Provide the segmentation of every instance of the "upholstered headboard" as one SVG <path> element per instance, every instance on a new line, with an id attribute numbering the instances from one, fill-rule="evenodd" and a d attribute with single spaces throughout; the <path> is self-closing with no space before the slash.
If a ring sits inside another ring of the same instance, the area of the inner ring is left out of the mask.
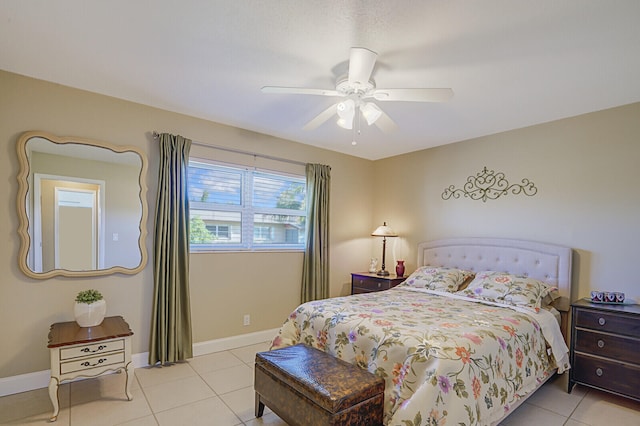
<path id="1" fill-rule="evenodd" d="M 561 297 L 554 305 L 559 310 L 568 312 L 571 293 L 571 286 L 572 252 L 570 248 L 544 243 L 520 240 L 493 238 L 452 238 L 423 242 L 418 245 L 418 266 L 431 266 L 452 267 L 470 270 L 477 272 L 487 270 L 498 271 L 527 276 L 557 286 Z"/>

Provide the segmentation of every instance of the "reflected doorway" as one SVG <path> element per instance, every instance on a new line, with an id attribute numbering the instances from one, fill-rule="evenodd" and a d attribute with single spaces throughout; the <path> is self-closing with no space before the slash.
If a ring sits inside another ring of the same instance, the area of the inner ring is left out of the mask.
<path id="1" fill-rule="evenodd" d="M 36 174 L 34 178 L 34 236 L 34 271 L 39 272 L 57 269 L 80 271 L 100 269 L 104 267 L 104 249 L 103 244 L 104 220 L 101 207 L 104 203 L 104 181 L 83 179 L 73 177 Z"/>

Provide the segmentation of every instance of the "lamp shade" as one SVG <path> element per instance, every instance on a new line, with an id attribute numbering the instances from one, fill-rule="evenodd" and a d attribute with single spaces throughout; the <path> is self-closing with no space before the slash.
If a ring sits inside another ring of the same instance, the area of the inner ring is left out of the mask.
<path id="1" fill-rule="evenodd" d="M 382 112 L 379 107 L 375 104 L 371 102 L 366 102 L 361 108 L 361 112 L 366 120 L 368 125 L 372 125 L 382 114 Z"/>
<path id="2" fill-rule="evenodd" d="M 386 225 L 385 221 L 382 226 L 377 227 L 372 233 L 371 235 L 373 236 L 380 237 L 397 237 L 398 235 L 393 229 Z"/>
<path id="3" fill-rule="evenodd" d="M 355 103 L 352 99 L 348 99 L 344 101 L 339 103 L 338 103 L 336 108 L 339 119 L 337 122 L 338 125 L 346 129 L 352 129 L 355 112 Z"/>

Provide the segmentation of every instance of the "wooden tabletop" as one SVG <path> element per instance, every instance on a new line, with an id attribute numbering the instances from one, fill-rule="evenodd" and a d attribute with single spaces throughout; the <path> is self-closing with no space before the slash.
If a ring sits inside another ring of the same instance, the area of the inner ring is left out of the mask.
<path id="1" fill-rule="evenodd" d="M 48 348 L 51 348 L 86 343 L 90 343 L 113 338 L 129 336 L 133 334 L 128 325 L 121 316 L 114 316 L 110 317 L 105 317 L 103 321 L 100 325 L 92 327 L 80 327 L 75 321 L 55 323 L 51 325 L 50 331 L 48 337 Z"/>

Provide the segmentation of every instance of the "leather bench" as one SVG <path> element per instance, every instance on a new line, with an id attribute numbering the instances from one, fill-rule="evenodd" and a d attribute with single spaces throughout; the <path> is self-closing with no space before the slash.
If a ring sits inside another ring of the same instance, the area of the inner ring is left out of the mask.
<path id="1" fill-rule="evenodd" d="M 256 354 L 255 373 L 255 417 L 262 417 L 265 405 L 291 426 L 341 425 L 381 425 L 383 420 L 384 390 L 384 380 L 374 374 L 319 350 L 302 344 Z"/>

